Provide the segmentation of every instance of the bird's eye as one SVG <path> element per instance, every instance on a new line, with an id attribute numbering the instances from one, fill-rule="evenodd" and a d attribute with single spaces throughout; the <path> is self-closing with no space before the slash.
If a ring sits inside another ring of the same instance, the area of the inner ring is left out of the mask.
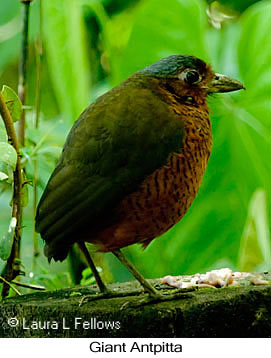
<path id="1" fill-rule="evenodd" d="M 198 83 L 199 82 L 201 78 L 199 74 L 196 70 L 191 70 L 187 72 L 186 73 L 184 77 L 185 82 L 186 82 L 191 85 L 194 84 Z"/>

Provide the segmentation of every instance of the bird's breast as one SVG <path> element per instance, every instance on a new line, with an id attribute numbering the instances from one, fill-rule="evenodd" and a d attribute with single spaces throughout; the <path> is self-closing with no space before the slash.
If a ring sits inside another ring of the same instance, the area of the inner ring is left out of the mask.
<path id="1" fill-rule="evenodd" d="M 180 113 L 184 123 L 184 138 L 182 143 L 180 140 L 180 150 L 170 154 L 166 165 L 156 170 L 148 177 L 144 181 L 139 190 L 124 198 L 117 209 L 117 215 L 119 219 L 116 224 L 106 229 L 99 233 L 95 241 L 99 244 L 101 251 L 110 251 L 135 243 L 141 242 L 145 248 L 154 238 L 159 236 L 164 233 L 181 219 L 185 214 L 195 198 L 201 183 L 211 151 L 212 140 L 211 126 L 206 106 L 206 110 L 190 109 L 186 109 L 185 113 Z"/>

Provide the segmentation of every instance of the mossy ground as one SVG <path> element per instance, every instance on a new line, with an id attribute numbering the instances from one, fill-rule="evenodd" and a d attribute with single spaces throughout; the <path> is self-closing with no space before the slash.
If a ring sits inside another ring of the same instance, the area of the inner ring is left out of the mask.
<path id="1" fill-rule="evenodd" d="M 42 292 L 6 299 L 0 303 L 0 337 L 131 337 L 261 337 L 271 337 L 271 286 L 255 286 L 249 285 L 219 289 L 207 288 L 185 293 L 183 299 L 152 304 L 137 306 L 139 301 L 143 296 L 138 283 L 134 281 L 120 284 L 112 284 L 109 288 L 123 291 L 138 290 L 138 295 L 87 301 L 97 293 L 97 287 L 78 287 L 48 292 Z M 31 323 L 39 321 L 43 324 L 49 322 L 48 327 L 43 329 L 31 328 Z M 15 316 L 19 323 L 16 327 L 10 327 L 7 320 Z M 104 322 L 119 322 L 120 325 L 104 327 Z M 163 293 L 173 291 L 164 288 L 164 284 L 159 286 Z M 89 322 L 88 327 L 83 325 L 83 321 Z M 23 327 L 23 317 L 28 328 Z M 58 327 L 52 325 L 52 322 L 57 322 Z M 70 329 L 64 329 L 63 324 L 65 318 L 65 327 Z M 155 279 L 152 283 L 158 283 Z M 97 328 L 97 322 L 101 322 Z M 75 325 L 76 319 L 79 324 Z"/>

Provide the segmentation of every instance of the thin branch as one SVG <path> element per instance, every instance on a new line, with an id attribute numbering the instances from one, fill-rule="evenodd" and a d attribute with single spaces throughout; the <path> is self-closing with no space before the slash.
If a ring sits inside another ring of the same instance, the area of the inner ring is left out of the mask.
<path id="1" fill-rule="evenodd" d="M 12 207 L 12 217 L 16 217 L 17 223 L 15 229 L 14 239 L 11 254 L 7 262 L 5 270 L 5 277 L 7 281 L 11 281 L 15 277 L 17 273 L 14 267 L 14 263 L 18 256 L 19 241 L 21 236 L 21 219 L 22 207 L 21 203 L 22 193 L 22 178 L 20 156 L 18 139 L 17 138 L 16 133 L 12 119 L 4 98 L 0 91 L 0 113 L 4 122 L 9 141 L 13 146 L 16 151 L 17 155 L 17 162 L 16 167 L 14 173 L 13 196 Z M 9 286 L 6 284 L 4 284 L 2 290 L 2 297 L 7 296 L 9 291 Z"/>
<path id="2" fill-rule="evenodd" d="M 13 279 L 12 283 L 18 286 L 31 289 L 36 290 L 43 291 L 47 289 L 43 286 L 37 285 L 28 284 L 24 283 L 14 280 Z"/>
<path id="3" fill-rule="evenodd" d="M 11 288 L 19 295 L 21 295 L 20 291 L 17 290 L 11 283 L 7 281 L 4 277 L 0 276 L 0 280 L 10 287 Z"/>

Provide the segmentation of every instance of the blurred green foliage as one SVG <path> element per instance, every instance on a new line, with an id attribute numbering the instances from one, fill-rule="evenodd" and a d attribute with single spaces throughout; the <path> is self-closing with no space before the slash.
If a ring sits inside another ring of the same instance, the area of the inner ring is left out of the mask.
<path id="1" fill-rule="evenodd" d="M 212 18 L 212 1 L 196 0 L 157 0 L 106 1 L 92 0 L 42 0 L 42 34 L 43 50 L 41 60 L 42 66 L 41 115 L 40 127 L 36 129 L 34 123 L 35 113 L 37 54 L 36 50 L 40 29 L 40 1 L 36 0 L 31 4 L 30 35 L 29 78 L 27 104 L 32 107 L 27 111 L 27 138 L 23 161 L 29 179 L 33 178 L 33 160 L 39 160 L 39 194 L 44 187 L 56 163 L 66 136 L 73 122 L 84 108 L 99 95 L 121 81 L 134 72 L 168 55 L 179 53 L 195 55 L 212 64 L 215 71 L 227 74 L 241 80 L 248 89 L 244 92 L 214 96 L 209 99 L 214 137 L 213 152 L 198 196 L 184 219 L 162 237 L 157 239 L 143 252 L 135 245 L 124 250 L 146 277 L 158 277 L 168 274 L 187 274 L 221 267 L 226 265 L 234 269 L 251 270 L 271 270 L 269 223 L 270 219 L 271 127 L 270 113 L 271 79 L 271 53 L 269 49 L 269 39 L 271 31 L 271 1 L 216 1 L 216 19 Z M 11 0 L 0 4 L 0 84 L 6 84 L 16 90 L 17 85 L 20 38 L 20 1 Z M 32 233 L 33 229 L 33 213 L 30 204 L 24 210 L 24 227 L 22 243 L 22 258 L 27 276 L 23 279 L 27 282 L 46 283 L 50 289 L 72 284 L 68 269 L 67 262 L 48 264 L 42 255 L 33 261 Z M 6 191 L 0 197 L 0 235 L 4 235 L 9 225 L 11 192 Z M 111 255 L 106 254 L 107 266 L 116 280 L 125 280 L 130 277 L 126 270 Z M 86 273 L 81 282 L 87 283 L 89 278 Z M 231 10 L 228 17 L 225 7 Z M 44 244 L 39 240 L 40 251 Z M 0 271 L 4 265 L 0 260 Z M 31 203 L 32 192 L 29 186 Z"/>

